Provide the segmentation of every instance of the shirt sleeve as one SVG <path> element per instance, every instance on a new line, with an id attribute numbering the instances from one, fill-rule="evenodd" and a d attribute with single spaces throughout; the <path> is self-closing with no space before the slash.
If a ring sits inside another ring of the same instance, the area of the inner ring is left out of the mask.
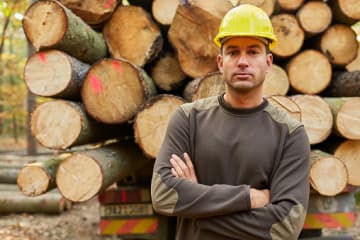
<path id="1" fill-rule="evenodd" d="M 299 127 L 290 135 L 286 143 L 282 158 L 274 173 L 273 177 L 270 184 L 270 193 L 271 203 L 264 207 L 247 211 L 239 212 L 221 216 L 197 220 L 201 230 L 214 232 L 232 239 L 284 239 L 293 240 L 297 239 L 303 226 L 306 214 L 306 210 L 308 205 L 309 191 L 310 187 L 309 182 L 309 165 L 310 147 L 307 136 L 303 127 Z"/>
<path id="2" fill-rule="evenodd" d="M 189 118 L 181 108 L 178 108 L 173 115 L 168 126 L 166 135 L 154 165 L 154 169 L 151 186 L 151 193 L 153 206 L 156 211 L 162 214 L 171 216 L 194 217 L 209 217 L 232 213 L 239 211 L 249 210 L 251 208 L 250 201 L 250 189 L 248 185 L 233 186 L 220 184 L 209 186 L 192 182 L 185 179 L 177 178 L 172 175 L 170 160 L 172 154 L 176 154 L 181 157 L 185 151 L 191 156 L 190 148 L 189 127 Z"/>

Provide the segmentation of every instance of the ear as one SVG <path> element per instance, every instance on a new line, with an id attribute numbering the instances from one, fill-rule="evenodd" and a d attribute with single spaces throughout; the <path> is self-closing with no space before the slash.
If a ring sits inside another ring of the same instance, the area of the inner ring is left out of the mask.
<path id="1" fill-rule="evenodd" d="M 221 73 L 223 73 L 223 57 L 220 53 L 217 57 L 217 62 L 218 68 Z"/>
<path id="2" fill-rule="evenodd" d="M 268 55 L 267 53 L 266 59 L 266 63 L 268 67 L 266 71 L 267 74 L 270 70 L 273 62 L 273 56 L 270 52 Z"/>

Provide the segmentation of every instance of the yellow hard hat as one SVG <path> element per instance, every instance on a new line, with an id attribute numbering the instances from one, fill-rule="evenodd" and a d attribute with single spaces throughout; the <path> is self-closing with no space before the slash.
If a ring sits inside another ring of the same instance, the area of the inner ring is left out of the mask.
<path id="1" fill-rule="evenodd" d="M 262 9 L 250 4 L 242 4 L 232 9 L 226 13 L 220 25 L 218 33 L 214 39 L 215 44 L 221 48 L 222 40 L 226 38 L 238 36 L 245 36 L 261 38 L 267 39 L 269 42 L 269 50 L 273 49 L 276 44 L 277 40 L 273 30 L 272 24 L 268 16 Z"/>

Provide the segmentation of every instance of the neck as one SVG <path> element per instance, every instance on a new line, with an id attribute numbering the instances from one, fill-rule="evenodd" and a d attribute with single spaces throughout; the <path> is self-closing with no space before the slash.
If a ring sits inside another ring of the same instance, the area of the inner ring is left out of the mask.
<path id="1" fill-rule="evenodd" d="M 262 95 L 255 95 L 247 93 L 239 94 L 232 94 L 228 91 L 227 90 L 224 96 L 224 100 L 234 108 L 251 108 L 259 106 L 262 102 L 263 100 Z"/>

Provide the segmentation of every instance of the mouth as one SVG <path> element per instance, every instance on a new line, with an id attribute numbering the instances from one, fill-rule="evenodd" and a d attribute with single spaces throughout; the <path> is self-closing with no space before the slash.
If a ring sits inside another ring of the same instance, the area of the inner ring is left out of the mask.
<path id="1" fill-rule="evenodd" d="M 237 72 L 233 74 L 234 77 L 242 79 L 246 79 L 251 77 L 252 75 L 251 73 L 245 72 Z"/>

